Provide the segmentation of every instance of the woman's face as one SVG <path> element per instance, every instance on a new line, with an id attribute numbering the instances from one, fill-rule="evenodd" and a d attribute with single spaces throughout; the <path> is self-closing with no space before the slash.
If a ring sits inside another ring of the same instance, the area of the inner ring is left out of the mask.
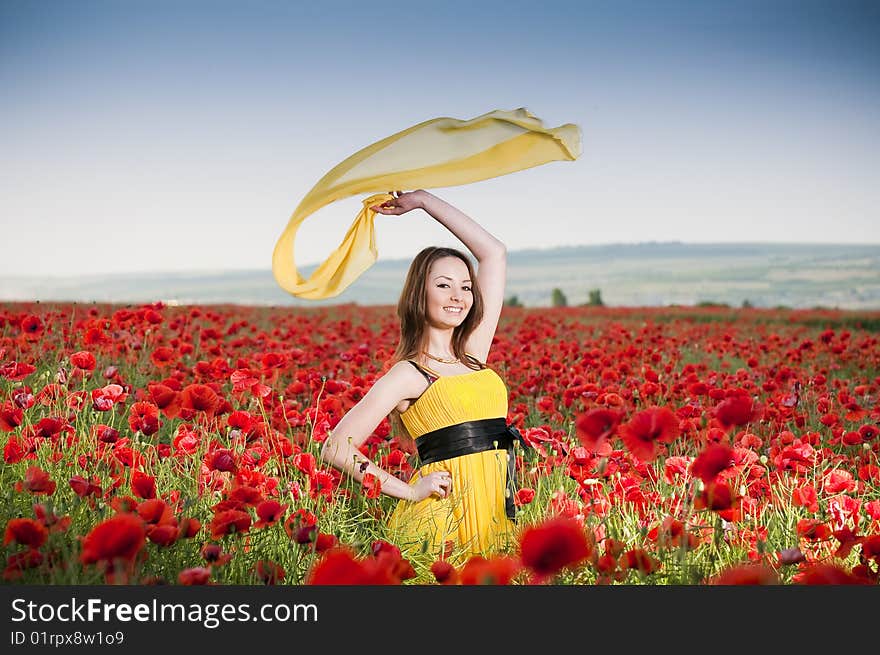
<path id="1" fill-rule="evenodd" d="M 450 256 L 437 259 L 429 270 L 426 282 L 426 292 L 427 318 L 429 323 L 436 327 L 455 328 L 463 322 L 473 303 L 473 294 L 467 266 L 460 258 Z"/>

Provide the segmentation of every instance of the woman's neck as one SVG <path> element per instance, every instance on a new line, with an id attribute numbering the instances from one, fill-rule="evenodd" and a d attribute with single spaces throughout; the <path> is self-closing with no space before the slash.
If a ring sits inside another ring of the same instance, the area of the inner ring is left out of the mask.
<path id="1" fill-rule="evenodd" d="M 455 357 L 452 344 L 452 330 L 444 331 L 435 330 L 430 332 L 423 348 L 424 351 L 434 355 L 446 358 L 451 357 Z"/>

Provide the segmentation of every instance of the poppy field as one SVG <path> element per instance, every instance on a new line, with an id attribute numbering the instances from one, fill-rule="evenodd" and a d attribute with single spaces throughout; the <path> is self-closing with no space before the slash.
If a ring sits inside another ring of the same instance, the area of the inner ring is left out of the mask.
<path id="1" fill-rule="evenodd" d="M 880 579 L 880 312 L 709 307 L 610 308 L 606 307 L 504 308 L 488 364 L 507 382 L 510 421 L 522 433 L 526 446 L 517 446 L 517 534 L 506 550 L 484 557 L 457 558 L 454 543 L 441 556 L 398 549 L 385 523 L 396 503 L 371 475 L 359 484 L 320 461 L 320 444 L 388 366 L 399 334 L 394 307 L 347 305 L 314 308 L 8 303 L 0 305 L 0 438 L 4 584 L 546 584 L 569 585 L 877 584 Z M 384 469 L 408 481 L 416 464 L 412 446 L 393 432 L 387 418 L 365 442 L 362 451 Z"/>

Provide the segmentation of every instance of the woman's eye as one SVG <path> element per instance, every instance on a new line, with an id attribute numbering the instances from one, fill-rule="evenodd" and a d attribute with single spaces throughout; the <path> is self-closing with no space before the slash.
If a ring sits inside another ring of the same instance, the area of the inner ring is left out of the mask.
<path id="1" fill-rule="evenodd" d="M 471 287 L 467 286 L 466 287 L 465 285 L 464 290 L 469 291 L 471 291 Z"/>

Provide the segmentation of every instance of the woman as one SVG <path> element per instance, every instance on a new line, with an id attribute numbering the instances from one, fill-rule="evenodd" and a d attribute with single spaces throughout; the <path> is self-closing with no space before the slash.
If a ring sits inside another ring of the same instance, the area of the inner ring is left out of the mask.
<path id="1" fill-rule="evenodd" d="M 512 483 L 512 431 L 506 426 L 507 390 L 502 378 L 485 366 L 503 304 L 506 272 L 506 247 L 464 213 L 428 192 L 419 191 L 392 194 L 392 199 L 372 209 L 387 215 L 400 215 L 420 207 L 448 229 L 475 255 L 479 267 L 475 273 L 467 256 L 455 249 L 428 247 L 418 254 L 411 264 L 398 306 L 401 337 L 394 359 L 398 360 L 342 418 L 322 447 L 322 458 L 360 482 L 367 473 L 377 476 L 383 492 L 400 499 L 389 524 L 402 550 L 424 550 L 435 556 L 457 558 L 504 548 L 513 530 L 512 513 L 513 500 L 507 485 Z M 408 485 L 369 461 L 358 449 L 387 415 L 415 441 L 422 464 Z"/>

